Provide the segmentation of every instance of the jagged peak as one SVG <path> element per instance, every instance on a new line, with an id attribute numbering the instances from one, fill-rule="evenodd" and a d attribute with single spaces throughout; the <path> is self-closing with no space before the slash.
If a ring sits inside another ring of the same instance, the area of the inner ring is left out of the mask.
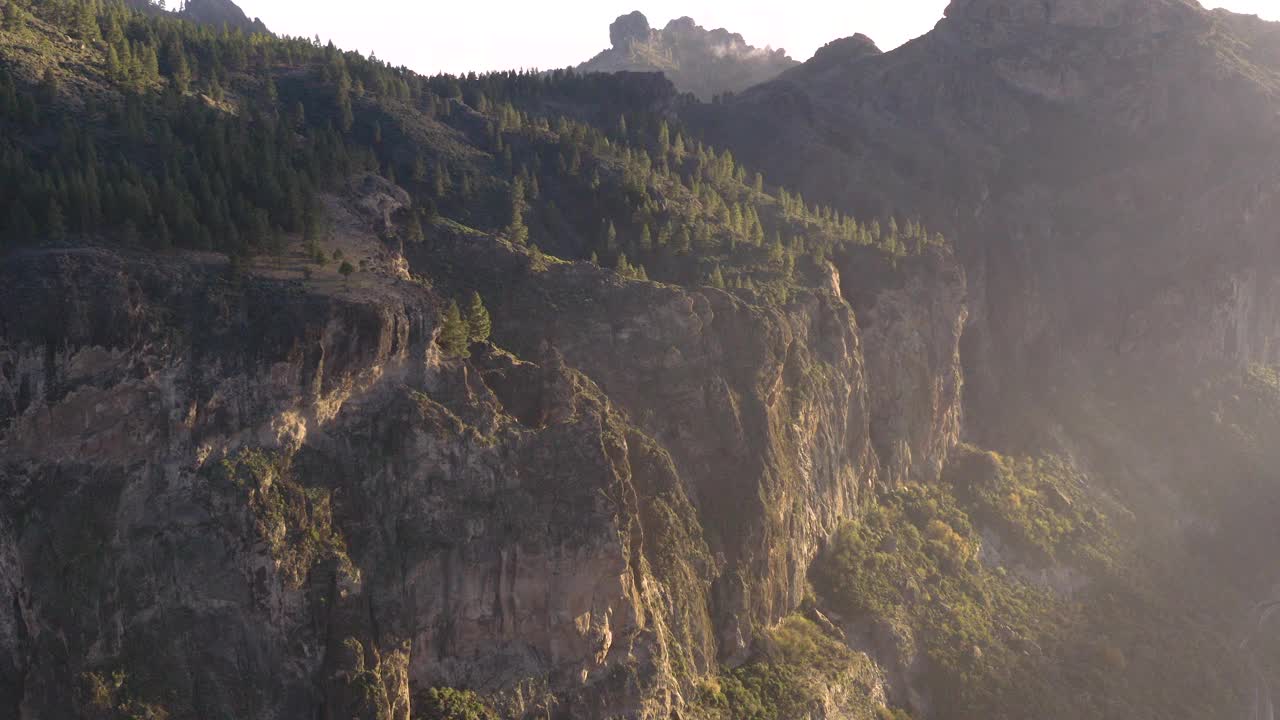
<path id="1" fill-rule="evenodd" d="M 852 36 L 838 39 L 830 42 L 818 49 L 810 63 L 827 64 L 856 60 L 871 56 L 879 55 L 883 52 L 869 36 L 859 33 Z"/>
<path id="2" fill-rule="evenodd" d="M 585 72 L 615 72 L 624 71 L 663 72 L 680 89 L 708 99 L 725 92 L 737 92 L 775 77 L 785 70 L 799 64 L 783 50 L 749 45 L 741 34 L 722 28 L 707 30 L 688 15 L 674 19 L 660 29 L 653 28 L 645 15 L 638 10 L 618 17 L 610 26 L 611 47 L 578 67 Z"/>
<path id="3" fill-rule="evenodd" d="M 652 29 L 646 16 L 638 10 L 618 17 L 610 26 L 610 39 L 613 48 L 621 50 L 636 42 L 648 42 L 652 36 Z"/>

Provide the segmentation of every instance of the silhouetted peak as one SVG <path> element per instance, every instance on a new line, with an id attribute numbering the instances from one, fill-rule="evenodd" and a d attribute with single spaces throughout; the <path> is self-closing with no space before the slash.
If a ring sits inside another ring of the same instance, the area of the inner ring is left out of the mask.
<path id="1" fill-rule="evenodd" d="M 797 64 L 782 50 L 750 46 L 743 36 L 723 28 L 708 30 L 686 16 L 671 20 L 660 30 L 652 28 L 644 13 L 636 11 L 617 18 L 610 26 L 611 47 L 579 67 L 586 72 L 662 72 L 680 89 L 707 99 L 725 92 L 736 92 L 774 77 Z"/>
<path id="2" fill-rule="evenodd" d="M 644 14 L 639 11 L 620 16 L 610 26 L 610 38 L 612 45 L 615 49 L 623 50 L 632 44 L 640 42 L 646 42 L 650 39 L 652 31 L 648 20 Z"/>
<path id="3" fill-rule="evenodd" d="M 827 64 L 855 60 L 870 56 L 880 55 L 882 52 L 871 38 L 860 33 L 852 36 L 835 40 L 826 44 L 816 52 L 810 63 Z"/>

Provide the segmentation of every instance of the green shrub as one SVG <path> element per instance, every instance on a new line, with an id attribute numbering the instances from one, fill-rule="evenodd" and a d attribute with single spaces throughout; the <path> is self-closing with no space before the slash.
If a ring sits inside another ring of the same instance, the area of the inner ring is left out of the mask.
<path id="1" fill-rule="evenodd" d="M 481 699 L 477 694 L 469 690 L 462 690 L 446 687 L 428 689 L 415 704 L 415 720 L 497 720 L 497 716 Z"/>

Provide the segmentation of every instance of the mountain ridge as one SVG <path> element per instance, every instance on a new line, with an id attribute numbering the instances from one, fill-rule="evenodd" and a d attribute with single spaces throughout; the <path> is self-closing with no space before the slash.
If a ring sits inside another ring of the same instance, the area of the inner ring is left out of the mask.
<path id="1" fill-rule="evenodd" d="M 704 104 L 656 73 L 519 72 L 427 77 L 307 39 L 253 34 L 90 2 L 9 4 L 0 38 L 0 708 L 16 717 L 356 717 L 364 719 L 1015 720 L 1196 720 L 1256 713 L 1280 654 L 1250 608 L 1274 596 L 1280 498 L 1280 322 L 1273 28 L 1169 0 L 958 0 L 933 32 L 884 54 L 865 36 L 842 39 L 764 83 Z M 658 33 L 633 14 L 614 24 L 611 40 L 631 48 Z"/>

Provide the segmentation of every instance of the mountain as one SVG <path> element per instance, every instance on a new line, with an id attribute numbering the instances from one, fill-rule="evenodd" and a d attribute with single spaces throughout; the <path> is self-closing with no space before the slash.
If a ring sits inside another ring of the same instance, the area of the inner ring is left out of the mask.
<path id="1" fill-rule="evenodd" d="M 180 17 L 199 23 L 217 27 L 225 26 L 253 32 L 268 32 L 266 26 L 257 18 L 251 19 L 231 0 L 187 0 L 179 13 Z"/>
<path id="2" fill-rule="evenodd" d="M 172 14 L 183 19 L 215 28 L 224 28 L 239 29 L 246 32 L 269 33 L 267 27 L 257 18 L 250 20 L 243 10 L 231 0 L 185 0 L 172 10 Z M 152 0 L 127 0 L 128 5 L 144 12 L 158 12 L 166 9 Z"/>
<path id="3" fill-rule="evenodd" d="M 1280 505 L 1274 194 L 1276 26 L 1174 0 L 956 0 L 934 32 L 886 54 L 865 36 L 839 40 L 767 82 L 708 105 L 654 72 L 553 72 L 424 77 L 331 45 L 199 25 L 179 15 L 77 1 L 5 4 L 0 32 L 0 709 L 8 717 L 221 717 L 773 719 L 1208 718 L 1266 713 L 1280 646 L 1267 624 Z M 615 45 L 655 36 L 635 18 L 615 26 Z"/>
<path id="4" fill-rule="evenodd" d="M 1265 279 L 1276 261 L 1269 235 L 1268 169 L 1274 150 L 1280 26 L 1176 0 L 953 2 L 935 31 L 889 54 L 880 53 L 864 39 L 838 40 L 805 64 L 732 100 L 727 107 L 696 107 L 711 134 L 745 160 L 814 199 L 871 214 L 922 212 L 926 220 L 957 238 L 971 273 L 995 294 L 979 314 L 992 346 L 984 363 L 1012 396 L 1027 392 L 1026 382 L 1010 383 L 1021 372 L 1078 350 L 1160 351 L 1157 360 L 1273 362 L 1277 317 L 1270 313 Z M 1239 282 L 1239 296 L 1219 302 L 1219 292 Z"/>
<path id="5" fill-rule="evenodd" d="M 864 37 L 835 41 L 806 63 L 718 105 L 689 106 L 682 116 L 705 137 L 714 137 L 748 165 L 818 201 L 864 217 L 919 217 L 953 240 L 968 280 L 970 317 L 962 342 L 966 440 L 1006 453 L 1051 453 L 1088 474 L 1087 485 L 1133 513 L 1136 557 L 1166 576 L 1153 591 L 1167 597 L 1195 593 L 1189 586 L 1213 588 L 1194 602 L 1214 615 L 1248 623 L 1250 603 L 1272 599 L 1276 578 L 1267 571 L 1270 515 L 1259 506 L 1274 502 L 1272 459 L 1225 440 L 1219 421 L 1243 407 L 1217 393 L 1226 387 L 1268 388 L 1280 333 L 1280 255 L 1274 242 L 1277 138 L 1280 25 L 1176 0 L 1035 0 L 954 0 L 933 32 L 885 54 Z M 1205 716 L 1229 716 L 1231 711 L 1204 709 Z M 1127 652 L 1126 673 L 1140 672 Z M 1244 406 L 1258 398 L 1242 388 Z"/>
<path id="6" fill-rule="evenodd" d="M 946 243 L 918 225 L 876 241 L 852 217 L 812 208 L 666 121 L 680 97 L 656 75 L 517 74 L 424 78 L 312 41 L 216 32 L 173 18 L 85 4 L 76 15 L 42 4 L 14 14 L 0 36 L 3 341 L 0 458 L 0 706 L 18 716 L 294 716 L 439 717 L 450 704 L 507 717 L 730 715 L 760 692 L 744 690 L 726 701 L 699 691 L 774 631 L 819 644 L 835 675 L 873 682 L 877 673 L 799 614 L 809 566 L 828 535 L 882 484 L 936 477 L 957 431 L 964 280 Z M 885 701 L 851 683 L 829 698 L 831 706 L 868 714 Z M 877 302 L 864 332 L 840 295 L 844 276 Z M 928 358 L 902 366 L 917 327 L 931 327 Z"/>
<path id="7" fill-rule="evenodd" d="M 662 72 L 682 91 L 691 93 L 708 102 L 715 96 L 736 92 L 773 78 L 783 71 L 798 64 L 782 50 L 749 46 L 741 35 L 722 29 L 706 30 L 687 17 L 672 20 L 662 29 L 652 29 L 645 15 L 636 11 L 620 17 L 610 26 L 611 47 L 578 67 L 578 71 L 608 73 L 624 71 L 639 72 Z"/>

